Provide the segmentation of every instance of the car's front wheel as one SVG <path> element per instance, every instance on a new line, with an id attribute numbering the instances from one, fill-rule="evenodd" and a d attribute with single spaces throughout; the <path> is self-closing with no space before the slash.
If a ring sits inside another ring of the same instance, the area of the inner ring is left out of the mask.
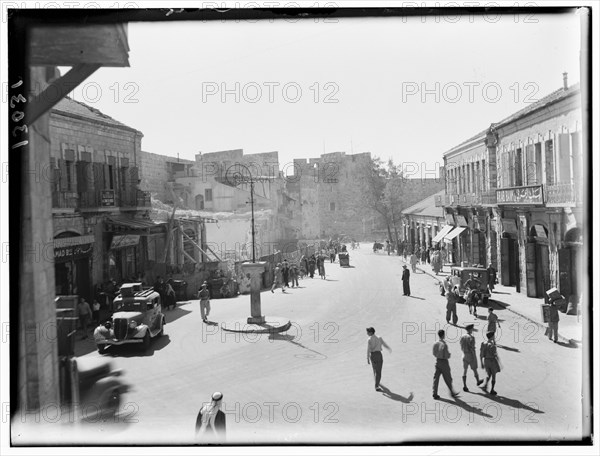
<path id="1" fill-rule="evenodd" d="M 98 344 L 97 347 L 98 353 L 102 355 L 103 354 L 106 352 L 106 344 Z"/>

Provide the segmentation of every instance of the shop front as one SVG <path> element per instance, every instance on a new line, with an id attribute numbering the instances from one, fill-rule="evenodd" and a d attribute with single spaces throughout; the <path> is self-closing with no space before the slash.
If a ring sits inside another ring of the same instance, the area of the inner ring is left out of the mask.
<path id="1" fill-rule="evenodd" d="M 66 232 L 56 236 L 53 243 L 54 253 L 55 275 L 55 291 L 56 295 L 78 295 L 90 300 L 93 298 L 92 293 L 91 278 L 93 253 L 94 235 L 86 235 L 82 236 L 71 232 Z"/>

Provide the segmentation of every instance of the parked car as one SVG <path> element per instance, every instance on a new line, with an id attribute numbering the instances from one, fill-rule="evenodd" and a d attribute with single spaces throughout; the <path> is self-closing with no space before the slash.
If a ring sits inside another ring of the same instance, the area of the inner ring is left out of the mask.
<path id="1" fill-rule="evenodd" d="M 116 310 L 112 316 L 112 320 L 98 326 L 94 333 L 95 342 L 99 353 L 103 354 L 108 346 L 135 343 L 141 344 L 145 351 L 149 348 L 151 339 L 164 335 L 165 317 L 162 311 L 160 294 L 151 288 L 143 289 L 141 283 L 128 283 L 121 286 L 119 294 L 115 297 L 113 305 Z"/>
<path id="2" fill-rule="evenodd" d="M 483 304 L 487 304 L 490 296 L 489 285 L 489 274 L 486 268 L 472 267 L 465 267 L 453 266 L 450 273 L 451 281 L 451 289 L 456 285 L 458 285 L 461 295 L 465 293 L 466 289 L 465 284 L 469 279 L 474 279 L 474 282 L 479 284 L 478 291 L 481 297 Z"/>

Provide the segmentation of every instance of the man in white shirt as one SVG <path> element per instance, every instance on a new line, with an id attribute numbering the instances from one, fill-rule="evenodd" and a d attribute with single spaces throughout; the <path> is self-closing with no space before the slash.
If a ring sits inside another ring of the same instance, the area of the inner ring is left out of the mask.
<path id="1" fill-rule="evenodd" d="M 369 338 L 367 348 L 367 362 L 372 365 L 375 381 L 375 391 L 383 391 L 380 387 L 381 374 L 382 372 L 383 359 L 381 350 L 383 345 L 391 354 L 391 349 L 384 341 L 381 337 L 375 336 L 375 330 L 372 326 L 366 329 Z"/>

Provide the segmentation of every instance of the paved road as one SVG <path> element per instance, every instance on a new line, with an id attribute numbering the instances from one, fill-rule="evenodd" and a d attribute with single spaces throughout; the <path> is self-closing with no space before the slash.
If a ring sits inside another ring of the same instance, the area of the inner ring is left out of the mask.
<path id="1" fill-rule="evenodd" d="M 550 439 L 555 440 L 579 438 L 582 432 L 581 375 L 581 350 L 550 343 L 535 325 L 499 307 L 501 330 L 497 337 L 503 368 L 496 386 L 498 396 L 489 396 L 476 387 L 471 373 L 467 374 L 471 392 L 462 392 L 462 364 L 458 339 L 465 329 L 445 325 L 445 300 L 440 296 L 433 278 L 420 272 L 411 276 L 412 297 L 401 296 L 401 259 L 365 249 L 351 252 L 351 269 L 326 263 L 327 280 L 304 279 L 300 289 L 262 293 L 263 312 L 268 315 L 284 315 L 293 321 L 293 327 L 285 334 L 273 336 L 231 334 L 201 323 L 198 302 L 181 303 L 176 311 L 167 312 L 166 336 L 155 341 L 147 354 L 134 347 L 121 348 L 109 354 L 116 366 L 125 369 L 124 380 L 133 385 L 117 423 L 88 425 L 87 441 L 138 443 L 191 443 L 196 415 L 203 402 L 215 391 L 223 391 L 229 443 L 290 442 L 373 443 L 431 441 Z M 461 397 L 453 400 L 441 380 L 439 393 L 442 399 L 434 401 L 431 389 L 434 361 L 431 351 L 438 328 L 446 328 L 452 357 L 450 361 L 455 387 L 461 390 Z M 375 392 L 372 372 L 366 361 L 366 326 L 373 326 L 393 349 L 392 353 L 385 352 L 382 383 L 388 390 L 383 393 Z M 249 314 L 249 296 L 241 296 L 228 300 L 212 300 L 211 320 L 231 319 Z M 482 340 L 485 323 L 470 316 L 465 305 L 459 305 L 459 325 L 476 322 L 477 347 Z"/>

